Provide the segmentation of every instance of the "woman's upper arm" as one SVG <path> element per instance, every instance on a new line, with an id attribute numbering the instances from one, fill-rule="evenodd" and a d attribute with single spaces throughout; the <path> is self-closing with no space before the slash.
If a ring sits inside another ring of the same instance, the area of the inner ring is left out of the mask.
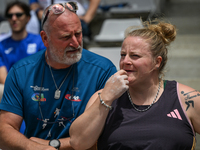
<path id="1" fill-rule="evenodd" d="M 179 94 L 183 105 L 183 109 L 185 110 L 188 117 L 191 121 L 192 124 L 195 131 L 200 134 L 200 93 L 199 91 L 194 89 L 190 87 L 179 83 Z"/>

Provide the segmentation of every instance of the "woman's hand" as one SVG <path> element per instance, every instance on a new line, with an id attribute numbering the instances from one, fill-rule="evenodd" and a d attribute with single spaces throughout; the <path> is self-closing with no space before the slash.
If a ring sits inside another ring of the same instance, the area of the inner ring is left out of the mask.
<path id="1" fill-rule="evenodd" d="M 111 102 L 116 99 L 120 97 L 124 92 L 128 90 L 129 86 L 128 85 L 129 83 L 127 73 L 125 70 L 119 70 L 119 71 L 110 77 L 106 83 L 106 84 L 103 90 L 102 91 L 101 96 L 104 101 L 111 101 Z"/>

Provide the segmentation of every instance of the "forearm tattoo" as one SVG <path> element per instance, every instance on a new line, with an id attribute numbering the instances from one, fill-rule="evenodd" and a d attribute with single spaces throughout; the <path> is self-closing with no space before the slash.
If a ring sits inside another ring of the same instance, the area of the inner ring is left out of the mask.
<path id="1" fill-rule="evenodd" d="M 186 93 L 183 91 L 181 91 L 181 94 L 183 94 L 185 100 L 185 104 L 187 105 L 186 111 L 191 107 L 195 108 L 194 107 L 194 103 L 193 98 L 200 96 L 200 92 L 196 90 L 192 91 Z M 195 91 L 195 95 L 194 93 Z"/>

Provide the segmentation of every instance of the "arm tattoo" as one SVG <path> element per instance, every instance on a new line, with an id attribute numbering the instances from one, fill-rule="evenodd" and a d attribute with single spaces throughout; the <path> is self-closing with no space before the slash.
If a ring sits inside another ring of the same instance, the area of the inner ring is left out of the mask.
<path id="1" fill-rule="evenodd" d="M 196 97 L 200 96 L 200 92 L 196 90 L 192 91 L 186 93 L 183 91 L 181 91 L 181 94 L 183 94 L 185 101 L 186 106 L 187 104 L 186 112 L 191 105 L 194 109 L 194 101 L 192 99 Z M 192 94 L 195 92 L 199 92 L 196 94 Z"/>

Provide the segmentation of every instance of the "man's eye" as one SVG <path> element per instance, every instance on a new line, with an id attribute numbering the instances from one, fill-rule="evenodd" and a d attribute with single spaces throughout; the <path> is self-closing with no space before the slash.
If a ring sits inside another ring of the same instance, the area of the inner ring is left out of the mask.
<path id="1" fill-rule="evenodd" d="M 81 35 L 81 31 L 80 33 L 76 33 L 75 36 L 80 36 Z"/>
<path id="2" fill-rule="evenodd" d="M 69 36 L 65 36 L 64 39 L 69 39 L 71 37 Z"/>

